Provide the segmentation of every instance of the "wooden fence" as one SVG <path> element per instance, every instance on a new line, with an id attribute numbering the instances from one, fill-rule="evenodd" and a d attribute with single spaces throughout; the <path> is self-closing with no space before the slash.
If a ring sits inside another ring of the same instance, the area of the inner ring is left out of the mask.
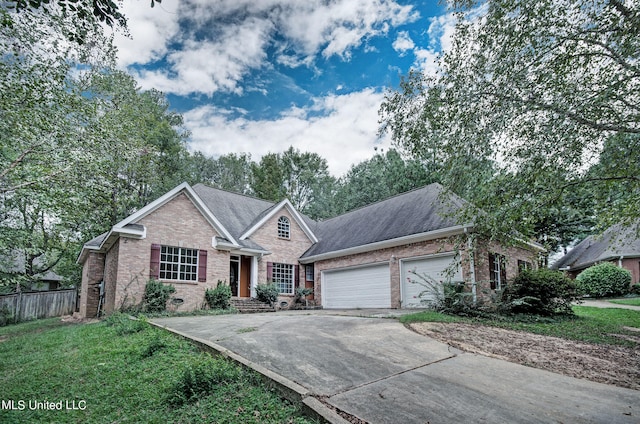
<path id="1" fill-rule="evenodd" d="M 36 292 L 26 292 L 0 296 L 0 310 L 7 308 L 9 312 L 14 318 L 15 322 L 73 314 L 76 308 L 77 294 L 77 289 L 67 289 L 63 290 Z"/>

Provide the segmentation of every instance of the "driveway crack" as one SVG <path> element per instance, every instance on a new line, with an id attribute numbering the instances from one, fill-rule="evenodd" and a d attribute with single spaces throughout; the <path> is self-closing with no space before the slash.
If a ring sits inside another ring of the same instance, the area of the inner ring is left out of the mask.
<path id="1" fill-rule="evenodd" d="M 331 397 L 335 396 L 376 383 L 382 381 L 422 368 L 431 365 L 446 361 L 447 360 L 452 359 L 458 356 L 457 354 L 455 354 L 430 362 L 424 363 L 411 368 L 406 369 L 383 377 L 363 383 L 359 385 L 349 387 L 342 390 L 329 396 Z"/>

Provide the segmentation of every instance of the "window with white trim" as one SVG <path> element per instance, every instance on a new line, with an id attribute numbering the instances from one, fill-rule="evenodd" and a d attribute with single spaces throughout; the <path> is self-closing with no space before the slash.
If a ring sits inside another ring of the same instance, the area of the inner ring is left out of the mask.
<path id="1" fill-rule="evenodd" d="M 279 294 L 293 294 L 294 282 L 294 265 L 289 264 L 277 263 L 273 263 L 272 274 L 272 282 L 277 286 Z"/>
<path id="2" fill-rule="evenodd" d="M 192 281 L 198 281 L 198 250 L 178 247 L 166 246 L 162 245 L 160 253 L 159 276 L 161 280 Z"/>
<path id="3" fill-rule="evenodd" d="M 290 239 L 290 222 L 288 218 L 284 216 L 281 216 L 278 220 L 278 237 L 281 238 L 286 239 Z"/>
<path id="4" fill-rule="evenodd" d="M 491 289 L 496 290 L 501 290 L 506 283 L 506 260 L 505 256 L 500 254 L 494 253 L 489 253 L 489 262 L 490 284 Z"/>
<path id="5" fill-rule="evenodd" d="M 314 280 L 314 265 L 312 264 L 305 266 L 305 281 L 308 281 L 313 282 Z"/>

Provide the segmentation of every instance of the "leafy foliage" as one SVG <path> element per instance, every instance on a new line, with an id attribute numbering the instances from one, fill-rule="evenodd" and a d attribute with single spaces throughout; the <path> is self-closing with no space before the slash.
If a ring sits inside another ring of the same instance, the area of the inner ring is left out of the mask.
<path id="1" fill-rule="evenodd" d="M 437 164 L 411 159 L 404 159 L 397 150 L 392 149 L 385 152 L 377 153 L 374 157 L 351 167 L 347 173 L 339 182 L 334 202 L 334 213 L 343 213 L 431 183 L 439 181 L 439 170 Z"/>
<path id="2" fill-rule="evenodd" d="M 579 295 L 575 281 L 571 280 L 562 272 L 542 268 L 537 270 L 524 270 L 502 291 L 501 308 L 502 313 L 512 313 L 535 314 L 546 316 L 558 314 L 572 314 L 572 303 L 577 300 Z"/>
<path id="3" fill-rule="evenodd" d="M 259 301 L 267 303 L 273 305 L 277 298 L 279 293 L 276 285 L 272 283 L 270 284 L 258 284 L 256 287 L 256 297 Z"/>
<path id="4" fill-rule="evenodd" d="M 188 155 L 184 142 L 186 133 L 181 130 L 182 118 L 169 110 L 167 100 L 158 91 L 140 91 L 133 77 L 115 70 L 115 53 L 110 41 L 104 37 L 101 26 L 90 26 L 91 44 L 68 43 L 65 33 L 78 29 L 64 12 L 64 7 L 83 9 L 92 2 L 45 2 L 31 2 L 17 13 L 8 11 L 0 5 L 0 15 L 11 14 L 11 24 L 0 26 L 0 164 L 0 256 L 16 252 L 24 257 L 26 277 L 52 270 L 66 276 L 73 283 L 78 283 L 80 274 L 75 262 L 81 243 L 105 231 L 112 225 L 185 179 L 184 163 Z"/>
<path id="5" fill-rule="evenodd" d="M 206 302 L 211 309 L 230 309 L 230 299 L 232 295 L 231 289 L 229 285 L 219 280 L 215 289 L 206 289 L 205 294 L 205 298 Z"/>
<path id="6" fill-rule="evenodd" d="M 133 319 L 127 314 L 119 312 L 114 312 L 105 320 L 105 324 L 110 327 L 113 327 L 117 335 L 121 336 L 140 332 L 148 328 L 149 325 L 144 318 Z"/>
<path id="7" fill-rule="evenodd" d="M 167 401 L 185 369 L 207 359 L 192 343 L 148 324 L 140 331 L 118 336 L 113 327 L 102 324 L 80 325 L 65 323 L 58 318 L 32 321 L 0 328 L 0 355 L 3 359 L 3 366 L 14 371 L 0 373 L 0 382 L 4 397 L 20 400 L 26 392 L 35 398 L 48 399 L 52 392 L 62 399 L 86 400 L 86 410 L 69 410 L 62 414 L 57 411 L 43 410 L 3 410 L 0 414 L 3 422 L 23 423 L 55 422 L 62 424 L 84 422 L 123 422 L 150 423 L 171 422 L 194 423 L 208 422 L 229 423 L 310 423 L 315 421 L 304 417 L 299 408 L 280 398 L 279 393 L 262 383 L 254 373 L 230 361 L 226 364 L 218 364 L 222 359 L 209 359 L 215 368 L 238 367 L 237 371 L 225 372 L 224 375 L 239 375 L 238 379 L 214 386 L 209 392 L 198 395 L 197 402 L 190 402 L 177 406 L 169 405 Z"/>
<path id="8" fill-rule="evenodd" d="M 592 210 L 598 211 L 597 219 L 605 226 L 616 220 L 633 220 L 640 211 L 639 149 L 640 137 L 640 39 L 636 36 L 640 27 L 640 11 L 637 4 L 619 1 L 553 0 L 491 0 L 487 1 L 450 1 L 457 22 L 450 49 L 439 56 L 437 73 L 430 74 L 413 71 L 403 81 L 398 90 L 388 94 L 381 108 L 382 130 L 389 132 L 397 145 L 420 160 L 433 158 L 442 164 L 441 177 L 444 185 L 486 212 L 486 219 L 479 223 L 489 235 L 509 234 L 514 228 L 527 237 L 535 237 L 552 248 L 582 234 L 590 225 Z M 553 225 L 559 220 L 571 223 L 565 227 Z M 623 158 L 624 167 L 616 164 L 616 157 Z M 477 212 L 471 209 L 466 216 L 476 216 Z M 611 198 L 618 200 L 611 208 Z"/>
<path id="9" fill-rule="evenodd" d="M 267 200 L 278 201 L 288 198 L 297 209 L 315 218 L 320 217 L 326 217 L 324 208 L 318 206 L 326 204 L 331 197 L 335 180 L 329 175 L 327 161 L 314 153 L 302 152 L 291 147 L 281 154 L 270 153 L 262 157 L 260 164 L 252 164 L 252 178 L 251 187 L 256 196 Z"/>
<path id="10" fill-rule="evenodd" d="M 588 268 L 579 274 L 576 279 L 579 289 L 583 294 L 594 297 L 603 297 L 623 295 L 629 292 L 631 280 L 631 273 L 627 270 L 619 267 L 609 262 L 605 262 Z"/>
<path id="11" fill-rule="evenodd" d="M 200 358 L 187 364 L 183 370 L 181 375 L 170 390 L 168 398 L 170 404 L 177 406 L 196 400 L 211 393 L 220 386 L 234 383 L 243 376 L 242 370 L 234 365 L 229 361 L 224 359 L 213 359 L 208 355 L 203 354 Z"/>
<path id="12" fill-rule="evenodd" d="M 166 308 L 167 302 L 171 294 L 175 293 L 176 289 L 173 285 L 166 285 L 160 281 L 154 279 L 150 279 L 145 286 L 145 291 L 143 299 L 143 309 L 145 312 L 154 313 L 163 312 Z"/>
<path id="13" fill-rule="evenodd" d="M 295 290 L 295 294 L 294 303 L 300 303 L 304 300 L 306 300 L 306 297 L 314 293 L 312 288 L 300 287 L 299 287 Z"/>
<path id="14" fill-rule="evenodd" d="M 418 293 L 421 303 L 433 310 L 439 312 L 457 315 L 475 315 L 479 312 L 478 308 L 479 304 L 474 304 L 471 291 L 465 290 L 466 285 L 462 282 L 448 281 L 441 282 L 433 278 L 429 275 L 413 271 L 408 272 L 416 277 L 409 282 L 421 286 L 422 290 Z"/>

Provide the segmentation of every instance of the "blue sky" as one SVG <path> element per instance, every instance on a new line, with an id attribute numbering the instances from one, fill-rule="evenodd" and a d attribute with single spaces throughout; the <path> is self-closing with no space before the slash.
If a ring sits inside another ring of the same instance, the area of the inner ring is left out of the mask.
<path id="1" fill-rule="evenodd" d="M 145 0 L 124 0 L 123 11 L 128 18 L 131 39 L 115 34 L 120 66 L 134 75 L 143 89 L 155 88 L 165 93 L 174 109 L 184 116 L 186 128 L 190 131 L 189 148 L 216 157 L 222 154 L 248 152 L 255 161 L 268 152 L 280 152 L 292 146 L 298 149 L 317 153 L 328 161 L 330 172 L 337 177 L 342 175 L 353 165 L 374 155 L 374 147 L 390 148 L 389 138 L 378 138 L 378 111 L 386 89 L 397 86 L 400 77 L 413 67 L 428 72 L 433 72 L 435 55 L 448 45 L 455 21 L 436 1 L 376 0 L 166 0 L 152 9 Z"/>

